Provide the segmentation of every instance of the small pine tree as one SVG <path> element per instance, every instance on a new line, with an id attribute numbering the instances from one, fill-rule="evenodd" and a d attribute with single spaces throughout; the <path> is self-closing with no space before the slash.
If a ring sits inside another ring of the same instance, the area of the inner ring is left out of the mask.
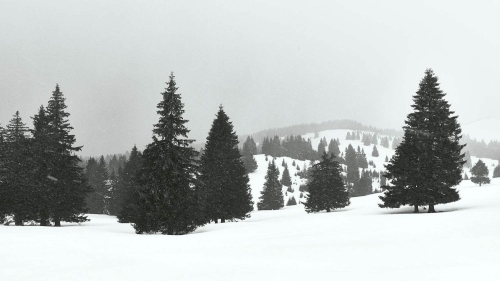
<path id="1" fill-rule="evenodd" d="M 296 200 L 294 196 L 292 196 L 292 197 L 288 199 L 286 206 L 290 206 L 297 205 L 297 204 Z"/>
<path id="2" fill-rule="evenodd" d="M 282 161 L 282 165 L 281 163 L 282 167 L 284 167 L 286 166 L 286 163 L 284 159 Z"/>
<path id="3" fill-rule="evenodd" d="M 296 166 L 295 160 L 292 161 L 292 166 Z"/>
<path id="4" fill-rule="evenodd" d="M 372 157 L 378 157 L 379 155 L 379 153 L 377 149 L 376 145 L 373 146 Z"/>
<path id="5" fill-rule="evenodd" d="M 265 181 L 263 189 L 259 198 L 260 200 L 257 204 L 258 210 L 276 210 L 280 209 L 284 207 L 284 202 L 281 183 L 279 181 L 279 171 L 276 166 L 274 161 L 269 163 L 267 173 L 265 177 Z"/>
<path id="6" fill-rule="evenodd" d="M 467 174 L 468 173 L 464 173 L 464 180 L 469 180 L 469 178 Z"/>
<path id="7" fill-rule="evenodd" d="M 341 174 L 341 168 L 339 163 L 335 159 L 333 155 L 324 153 L 320 161 L 312 166 L 311 173 L 311 179 L 308 183 L 309 195 L 305 203 L 304 202 L 306 212 L 318 212 L 324 210 L 328 212 L 332 210 L 345 207 L 350 204 L 348 192 L 344 185 Z"/>
<path id="8" fill-rule="evenodd" d="M 493 174 L 493 178 L 497 178 L 500 177 L 500 164 L 498 165 L 494 168 Z"/>
<path id="9" fill-rule="evenodd" d="M 472 167 L 471 171 L 472 177 L 470 178 L 473 183 L 479 184 L 480 187 L 483 184 L 489 184 L 490 180 L 488 176 L 489 172 L 488 168 L 482 160 L 480 160 Z"/>
<path id="10" fill-rule="evenodd" d="M 389 161 L 387 154 L 384 161 L 387 162 Z"/>
<path id="11" fill-rule="evenodd" d="M 285 163 L 285 169 L 284 169 L 281 181 L 281 184 L 288 187 L 291 187 L 292 182 L 291 181 L 290 173 L 289 172 L 288 167 Z"/>

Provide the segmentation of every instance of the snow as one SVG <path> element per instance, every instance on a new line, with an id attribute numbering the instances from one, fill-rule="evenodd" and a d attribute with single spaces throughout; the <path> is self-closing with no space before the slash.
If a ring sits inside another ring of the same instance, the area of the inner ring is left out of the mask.
<path id="1" fill-rule="evenodd" d="M 328 213 L 307 214 L 302 205 L 291 206 L 275 211 L 253 211 L 247 220 L 222 224 L 211 224 L 198 228 L 194 233 L 182 236 L 136 235 L 131 225 L 117 223 L 115 217 L 103 215 L 89 215 L 91 221 L 83 224 L 63 224 L 62 228 L 30 226 L 0 226 L 0 280 L 151 280 L 324 280 L 498 280 L 500 276 L 497 267 L 500 262 L 500 241 L 500 178 L 494 178 L 491 183 L 480 187 L 466 180 L 459 186 L 461 201 L 436 206 L 437 214 L 412 214 L 413 208 L 379 209 L 379 194 L 351 198 L 351 206 Z M 377 145 L 380 155 L 378 159 L 371 157 L 371 146 L 365 146 L 359 141 L 345 141 L 347 130 L 321 131 L 320 138 L 339 138 L 341 152 L 350 143 L 364 148 L 368 160 L 374 160 L 378 170 L 383 169 L 383 160 L 386 154 L 391 157 L 394 151 Z M 259 168 L 249 176 L 255 204 L 260 196 L 268 164 L 264 155 L 255 155 Z M 284 168 L 280 165 L 284 159 L 288 164 L 295 192 L 289 195 L 299 199 L 298 187 L 304 181 L 295 176 L 296 168 L 291 165 L 293 158 L 279 157 L 275 160 L 281 174 Z M 492 173 L 495 160 L 482 158 Z M 317 148 L 320 139 L 310 135 L 313 147 Z M 301 170 L 306 162 L 294 160 Z M 477 162 L 478 158 L 472 157 L 472 163 Z"/>
<path id="2" fill-rule="evenodd" d="M 463 134 L 468 134 L 470 137 L 479 141 L 483 140 L 487 143 L 493 140 L 500 141 L 500 135 L 497 129 L 500 125 L 500 119 L 493 117 L 487 117 L 462 125 Z"/>
<path id="3" fill-rule="evenodd" d="M 500 244 L 498 237 L 500 229 L 500 179 L 493 179 L 492 184 L 480 187 L 465 182 L 460 187 L 461 200 L 452 204 L 438 205 L 436 214 L 412 214 L 410 207 L 392 210 L 377 208 L 378 195 L 352 198 L 350 207 L 329 213 L 306 214 L 302 205 L 287 207 L 277 211 L 254 211 L 251 218 L 244 221 L 221 224 L 211 224 L 200 228 L 192 234 L 182 236 L 136 235 L 129 224 L 119 224 L 114 217 L 102 215 L 90 215 L 91 222 L 81 224 L 63 224 L 62 228 L 0 226 L 1 247 L 0 256 L 1 263 L 0 280 L 151 280 L 282 280 L 314 280 L 320 278 L 354 280 L 498 280 L 498 271 Z"/>

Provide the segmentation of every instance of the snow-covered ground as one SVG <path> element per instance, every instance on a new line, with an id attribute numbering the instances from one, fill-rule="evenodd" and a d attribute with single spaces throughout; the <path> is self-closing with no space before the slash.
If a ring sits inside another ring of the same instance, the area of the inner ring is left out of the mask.
<path id="1" fill-rule="evenodd" d="M 306 214 L 302 205 L 292 206 L 276 211 L 254 211 L 246 221 L 207 225 L 197 229 L 193 234 L 181 236 L 137 235 L 129 224 L 118 224 L 115 217 L 100 215 L 89 215 L 91 221 L 80 225 L 63 223 L 63 227 L 0 226 L 0 281 L 7 280 L 188 280 L 312 280 L 320 279 L 367 280 L 498 280 L 500 276 L 497 267 L 500 261 L 500 178 L 495 178 L 491 184 L 479 187 L 465 180 L 459 187 L 462 200 L 454 203 L 436 206 L 437 214 L 412 214 L 413 208 L 381 209 L 377 206 L 380 201 L 377 194 L 351 199 L 351 206 L 329 213 Z M 378 171 L 383 169 L 385 155 L 392 156 L 395 151 L 376 145 L 381 155 L 377 158 L 370 157 L 372 146 L 365 146 L 359 141 L 345 141 L 346 130 L 322 131 L 317 139 L 310 135 L 314 149 L 322 138 L 337 138 L 341 141 L 340 150 L 344 151 L 349 143 L 364 148 L 368 160 L 374 160 Z M 259 166 L 255 173 L 249 175 L 255 204 L 263 185 L 268 163 L 263 154 L 254 156 Z M 289 157 L 277 157 L 276 163 L 282 175 L 282 159 L 287 163 L 292 179 L 294 192 L 284 197 L 295 196 L 298 202 L 300 193 L 298 189 L 303 180 L 294 175 L 297 171 Z M 492 174 L 496 160 L 483 159 Z M 307 162 L 294 160 L 301 170 Z M 479 159 L 472 157 L 473 164 Z"/>
<path id="2" fill-rule="evenodd" d="M 468 134 L 471 138 L 475 138 L 479 141 L 483 140 L 487 143 L 493 140 L 500 141 L 500 134 L 498 129 L 500 125 L 500 119 L 495 117 L 487 117 L 467 123 L 462 125 L 463 131 L 464 134 Z"/>
<path id="3" fill-rule="evenodd" d="M 480 187 L 471 185 L 469 180 L 460 185 L 461 201 L 444 205 L 438 205 L 436 214 L 412 214 L 409 207 L 394 210 L 377 208 L 378 195 L 353 198 L 349 207 L 329 213 L 306 214 L 301 204 L 276 211 L 254 211 L 251 218 L 244 221 L 221 224 L 211 224 L 200 228 L 193 234 L 181 236 L 136 235 L 129 224 L 119 224 L 114 217 L 102 215 L 90 215 L 92 221 L 84 224 L 63 224 L 62 228 L 0 226 L 0 280 L 181 280 L 397 280 L 498 280 L 500 259 L 500 179 L 494 179 L 490 185 Z"/>

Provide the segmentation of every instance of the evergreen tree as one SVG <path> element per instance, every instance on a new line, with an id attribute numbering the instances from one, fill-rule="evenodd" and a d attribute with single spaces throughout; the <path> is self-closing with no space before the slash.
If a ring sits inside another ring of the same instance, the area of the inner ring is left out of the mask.
<path id="1" fill-rule="evenodd" d="M 89 209 L 89 213 L 94 214 L 102 214 L 106 213 L 106 201 L 105 197 L 108 192 L 107 189 L 106 182 L 108 178 L 108 172 L 106 163 L 102 155 L 98 163 L 94 158 L 90 158 L 87 164 L 86 170 L 86 174 L 87 180 L 90 185 L 92 189 L 92 192 L 88 194 L 87 201 L 87 206 Z"/>
<path id="2" fill-rule="evenodd" d="M 354 190 L 352 194 L 353 197 L 359 196 L 363 196 L 367 195 L 372 194 L 372 179 L 368 171 L 362 171 L 360 180 L 359 180 L 357 184 L 354 185 Z"/>
<path id="3" fill-rule="evenodd" d="M 288 199 L 286 206 L 290 206 L 297 205 L 297 204 L 296 200 L 294 196 L 292 196 L 292 197 Z"/>
<path id="4" fill-rule="evenodd" d="M 469 178 L 467 174 L 468 173 L 464 173 L 464 180 L 469 180 Z"/>
<path id="5" fill-rule="evenodd" d="M 291 187 L 292 184 L 290 175 L 289 170 L 287 165 L 285 163 L 285 166 L 282 177 L 281 182 L 282 185 L 284 186 Z"/>
<path id="6" fill-rule="evenodd" d="M 304 202 L 306 212 L 318 212 L 324 210 L 328 212 L 332 210 L 345 207 L 349 205 L 349 195 L 341 176 L 341 169 L 340 165 L 332 154 L 328 154 L 324 153 L 320 162 L 317 163 L 312 166 L 311 177 L 311 181 L 308 182 L 309 194 L 307 197 L 306 202 Z"/>
<path id="7" fill-rule="evenodd" d="M 417 213 L 418 206 L 429 205 L 429 212 L 435 212 L 434 205 L 452 202 L 460 199 L 458 192 L 454 187 L 462 181 L 461 173 L 464 162 L 464 155 L 460 153 L 464 146 L 459 144 L 461 137 L 461 129 L 448 103 L 444 98 L 445 94 L 439 89 L 438 79 L 434 74 L 432 70 L 428 69 L 420 83 L 419 89 L 413 99 L 414 112 L 409 114 L 404 128 L 404 139 L 397 148 L 394 156 L 386 167 L 387 171 L 386 175 L 391 182 L 392 186 L 386 186 L 384 195 L 380 197 L 383 202 L 379 207 L 397 208 L 403 205 L 413 205 Z"/>
<path id="8" fill-rule="evenodd" d="M 256 154 L 256 149 L 257 151 L 256 145 L 252 138 L 251 139 L 249 135 L 243 146 L 242 154 L 243 156 L 243 163 L 247 173 L 252 173 L 257 169 L 258 165 L 253 156 L 254 155 Z"/>
<path id="9" fill-rule="evenodd" d="M 388 162 L 389 160 L 387 154 L 384 161 L 384 162 Z"/>
<path id="10" fill-rule="evenodd" d="M 138 202 L 139 195 L 138 174 L 142 167 L 142 155 L 135 145 L 133 146 L 129 159 L 125 164 L 123 170 L 119 171 L 118 180 L 114 194 L 115 196 L 114 200 L 117 207 L 116 214 L 120 223 L 128 223 L 134 221 L 134 216 L 140 212 L 138 211 L 139 205 L 139 200 Z M 113 210 L 113 214 L 115 214 Z"/>
<path id="11" fill-rule="evenodd" d="M 347 148 L 346 155 L 346 160 L 347 170 L 346 175 L 347 173 L 346 183 L 348 190 L 352 190 L 354 186 L 354 184 L 358 182 L 360 178 L 358 164 L 357 165 L 357 160 L 356 153 L 351 145 L 349 144 Z"/>
<path id="12" fill-rule="evenodd" d="M 351 135 L 349 131 L 348 131 L 345 139 L 347 140 L 351 140 Z"/>
<path id="13" fill-rule="evenodd" d="M 380 177 L 380 188 L 384 188 L 387 184 L 387 179 L 384 175 L 383 173 Z"/>
<path id="14" fill-rule="evenodd" d="M 276 210 L 280 209 L 284 207 L 284 201 L 281 182 L 280 184 L 279 179 L 279 171 L 276 166 L 274 161 L 271 161 L 268 166 L 268 168 L 263 189 L 259 198 L 260 201 L 257 204 L 258 210 Z"/>
<path id="15" fill-rule="evenodd" d="M 23 122 L 18 110 L 5 128 L 4 137 L 2 159 L 3 165 L 0 176 L 0 213 L 14 216 L 15 225 L 23 225 L 24 221 L 34 219 L 35 208 L 34 203 L 35 195 L 32 183 L 33 178 L 32 171 L 30 140 L 28 134 L 29 130 Z"/>
<path id="16" fill-rule="evenodd" d="M 372 157 L 378 157 L 379 155 L 379 153 L 377 149 L 376 145 L 373 146 Z"/>
<path id="17" fill-rule="evenodd" d="M 198 168 L 194 160 L 198 153 L 190 144 L 194 141 L 187 138 L 189 132 L 184 123 L 189 122 L 182 117 L 184 110 L 180 94 L 176 93 L 177 89 L 172 72 L 166 91 L 161 94 L 163 99 L 157 106 L 160 117 L 158 123 L 154 125 L 153 134 L 153 142 L 147 145 L 143 153 L 142 167 L 138 174 L 137 182 L 140 186 L 138 192 L 138 200 L 135 206 L 136 211 L 131 219 L 133 226 L 138 234 L 145 233 L 159 233 L 171 235 L 180 235 L 190 233 L 204 223 L 200 220 L 201 214 L 201 206 L 197 191 L 200 186 L 198 179 Z M 235 144 L 234 148 L 238 154 L 239 161 L 239 153 Z M 243 164 L 241 168 L 245 175 Z"/>
<path id="18" fill-rule="evenodd" d="M 211 220 L 218 221 L 219 218 L 223 224 L 227 220 L 244 219 L 249 217 L 249 212 L 253 210 L 253 205 L 248 176 L 246 172 L 237 149 L 238 139 L 231 122 L 221 106 L 219 110 L 210 130 L 205 147 L 205 152 L 201 160 L 201 174 L 200 178 L 205 186 L 205 212 L 207 221 Z"/>
<path id="19" fill-rule="evenodd" d="M 473 183 L 479 184 L 480 187 L 483 184 L 489 184 L 490 180 L 488 176 L 489 172 L 488 168 L 482 160 L 478 160 L 478 161 L 472 168 L 470 172 L 471 172 L 472 176 L 470 179 Z"/>
<path id="20" fill-rule="evenodd" d="M 384 137 L 381 139 L 381 143 L 380 144 L 382 147 L 389 148 L 389 142 L 388 137 Z"/>
<path id="21" fill-rule="evenodd" d="M 325 151 L 325 146 L 323 142 L 321 140 L 320 143 L 318 145 L 317 153 L 320 157 Z"/>
<path id="22" fill-rule="evenodd" d="M 328 147 L 328 152 L 332 154 L 336 157 L 338 157 L 340 153 L 339 145 L 336 140 L 332 139 L 329 144 Z"/>
<path id="23" fill-rule="evenodd" d="M 494 168 L 493 174 L 493 178 L 497 178 L 500 177 L 500 164 L 498 165 Z"/>
<path id="24" fill-rule="evenodd" d="M 357 159 L 357 163 L 359 167 L 360 168 L 367 169 L 368 167 L 368 162 L 365 155 L 364 151 L 360 153 L 359 153 L 356 155 Z"/>
<path id="25" fill-rule="evenodd" d="M 376 133 L 374 133 L 371 140 L 371 143 L 375 145 L 378 145 L 378 134 Z"/>
<path id="26" fill-rule="evenodd" d="M 363 134 L 362 141 L 365 146 L 369 146 L 371 143 L 371 136 L 368 134 Z"/>

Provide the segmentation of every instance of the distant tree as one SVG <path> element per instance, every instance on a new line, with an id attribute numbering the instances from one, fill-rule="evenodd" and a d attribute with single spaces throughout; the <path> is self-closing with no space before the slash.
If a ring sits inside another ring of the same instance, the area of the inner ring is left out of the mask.
<path id="1" fill-rule="evenodd" d="M 324 153 L 320 161 L 312 166 L 311 173 L 311 180 L 308 184 L 309 192 L 306 202 L 304 202 L 306 212 L 318 212 L 324 210 L 328 212 L 339 208 L 343 208 L 349 205 L 349 194 L 344 185 L 341 175 L 341 169 L 340 164 L 336 161 L 334 155 Z"/>
<path id="2" fill-rule="evenodd" d="M 243 163 L 247 173 L 252 173 L 258 168 L 257 163 L 254 158 L 254 154 L 255 155 L 257 150 L 256 145 L 252 138 L 249 136 L 243 145 L 242 153 L 243 157 Z"/>
<path id="3" fill-rule="evenodd" d="M 331 139 L 329 144 L 328 147 L 328 152 L 336 157 L 338 157 L 340 153 L 339 145 L 335 139 Z"/>
<path id="4" fill-rule="evenodd" d="M 351 135 L 349 131 L 348 131 L 345 139 L 347 140 L 351 140 Z"/>
<path id="5" fill-rule="evenodd" d="M 364 150 L 363 152 L 359 153 L 356 155 L 357 159 L 357 163 L 360 169 L 361 168 L 366 169 L 368 168 L 368 164 L 365 153 L 364 154 Z"/>
<path id="6" fill-rule="evenodd" d="M 377 149 L 376 145 L 373 146 L 372 157 L 378 157 L 379 155 L 379 153 Z"/>
<path id="7" fill-rule="evenodd" d="M 106 182 L 108 178 L 108 171 L 106 167 L 106 163 L 102 155 L 98 163 L 94 158 L 90 158 L 87 164 L 86 171 L 85 175 L 86 175 L 88 183 L 89 183 L 93 190 L 87 197 L 87 206 L 89 209 L 89 213 L 96 214 L 102 214 L 106 213 L 106 199 L 107 189 Z"/>
<path id="8" fill-rule="evenodd" d="M 285 163 L 285 167 L 282 175 L 281 184 L 284 186 L 291 187 L 292 184 L 290 175 L 289 170 L 287 165 Z"/>
<path id="9" fill-rule="evenodd" d="M 296 163 L 294 159 L 292 162 L 292 166 L 296 166 Z"/>
<path id="10" fill-rule="evenodd" d="M 467 174 L 468 173 L 464 173 L 464 180 L 469 180 L 469 178 Z"/>
<path id="11" fill-rule="evenodd" d="M 320 143 L 318 145 L 318 149 L 317 151 L 318 155 L 322 155 L 325 151 L 325 146 L 323 142 L 321 140 Z"/>
<path id="12" fill-rule="evenodd" d="M 497 178 L 500 177 L 500 164 L 498 165 L 494 168 L 493 174 L 493 178 Z"/>
<path id="13" fill-rule="evenodd" d="M 375 132 L 372 136 L 371 143 L 375 145 L 378 145 L 378 134 L 376 133 Z"/>
<path id="14" fill-rule="evenodd" d="M 368 134 L 363 134 L 363 138 L 362 141 L 365 146 L 369 146 L 371 144 L 371 140 L 372 140 L 370 135 Z"/>
<path id="15" fill-rule="evenodd" d="M 388 137 L 384 137 L 381 139 L 381 143 L 380 144 L 382 147 L 389 148 L 389 142 Z"/>
<path id="16" fill-rule="evenodd" d="M 268 168 L 263 189 L 259 198 L 260 201 L 257 204 L 258 210 L 276 210 L 280 209 L 284 207 L 284 202 L 281 183 L 279 181 L 279 171 L 276 166 L 274 161 L 271 161 L 268 166 Z"/>
<path id="17" fill-rule="evenodd" d="M 285 159 L 283 159 L 281 164 L 283 168 L 284 167 L 286 166 L 286 164 Z"/>
<path id="18" fill-rule="evenodd" d="M 372 194 L 372 179 L 370 175 L 369 176 L 369 172 L 364 170 L 361 174 L 362 174 L 360 180 L 354 186 L 354 187 L 353 191 L 351 195 L 352 197 L 361 196 Z"/>
<path id="19" fill-rule="evenodd" d="M 478 160 L 478 162 L 472 167 L 471 171 L 472 177 L 470 178 L 473 183 L 479 184 L 480 187 L 483 184 L 489 184 L 490 180 L 488 176 L 489 172 L 488 168 L 482 160 Z"/>
<path id="20" fill-rule="evenodd" d="M 286 206 L 290 206 L 297 205 L 297 203 L 294 196 L 292 196 L 292 197 L 288 199 Z"/>
<path id="21" fill-rule="evenodd" d="M 357 155 L 350 143 L 347 148 L 346 157 L 346 161 L 347 169 L 346 173 L 347 175 L 346 182 L 348 190 L 353 190 L 351 189 L 355 186 L 353 185 L 358 182 L 360 178 L 358 165 L 357 162 Z"/>
<path id="22" fill-rule="evenodd" d="M 135 215 L 141 212 L 138 211 L 139 205 L 139 193 L 138 174 L 142 167 L 142 155 L 135 145 L 134 146 L 131 151 L 129 159 L 125 164 L 123 170 L 119 170 L 118 177 L 118 181 L 115 187 L 113 203 L 116 207 L 116 212 L 113 208 L 109 211 L 112 215 L 116 215 L 120 223 L 128 223 L 134 221 Z"/>
<path id="23" fill-rule="evenodd" d="M 221 105 L 210 130 L 205 147 L 205 152 L 201 160 L 201 164 L 200 169 L 201 173 L 200 180 L 204 183 L 205 197 L 205 213 L 207 221 L 212 220 L 216 222 L 220 219 L 222 224 L 227 220 L 232 221 L 238 219 L 242 220 L 249 217 L 253 207 L 251 192 L 249 184 L 249 179 L 242 162 L 237 148 L 238 142 L 238 138 L 229 119 Z"/>
<path id="24" fill-rule="evenodd" d="M 387 154 L 384 161 L 387 162 L 389 161 Z"/>
<path id="25" fill-rule="evenodd" d="M 386 179 L 385 175 L 382 174 L 380 177 L 380 188 L 382 188 L 387 185 L 387 177 Z"/>
<path id="26" fill-rule="evenodd" d="M 172 72 L 166 90 L 162 95 L 162 100 L 157 106 L 160 117 L 158 123 L 154 125 L 152 141 L 143 152 L 142 167 L 138 174 L 137 181 L 139 186 L 136 207 L 131 221 L 136 233 L 158 233 L 173 235 L 180 235 L 189 233 L 205 223 L 201 220 L 201 206 L 198 194 L 200 186 L 198 168 L 194 161 L 198 153 L 190 146 L 193 141 L 187 138 L 189 132 L 184 123 L 189 122 L 182 117 L 184 110 L 180 94 L 176 93 L 177 89 Z M 204 155 L 209 153 L 207 147 Z M 242 165 L 243 174 L 246 174 Z M 235 143 L 234 148 L 238 150 Z M 239 151 L 237 151 L 239 162 Z"/>

